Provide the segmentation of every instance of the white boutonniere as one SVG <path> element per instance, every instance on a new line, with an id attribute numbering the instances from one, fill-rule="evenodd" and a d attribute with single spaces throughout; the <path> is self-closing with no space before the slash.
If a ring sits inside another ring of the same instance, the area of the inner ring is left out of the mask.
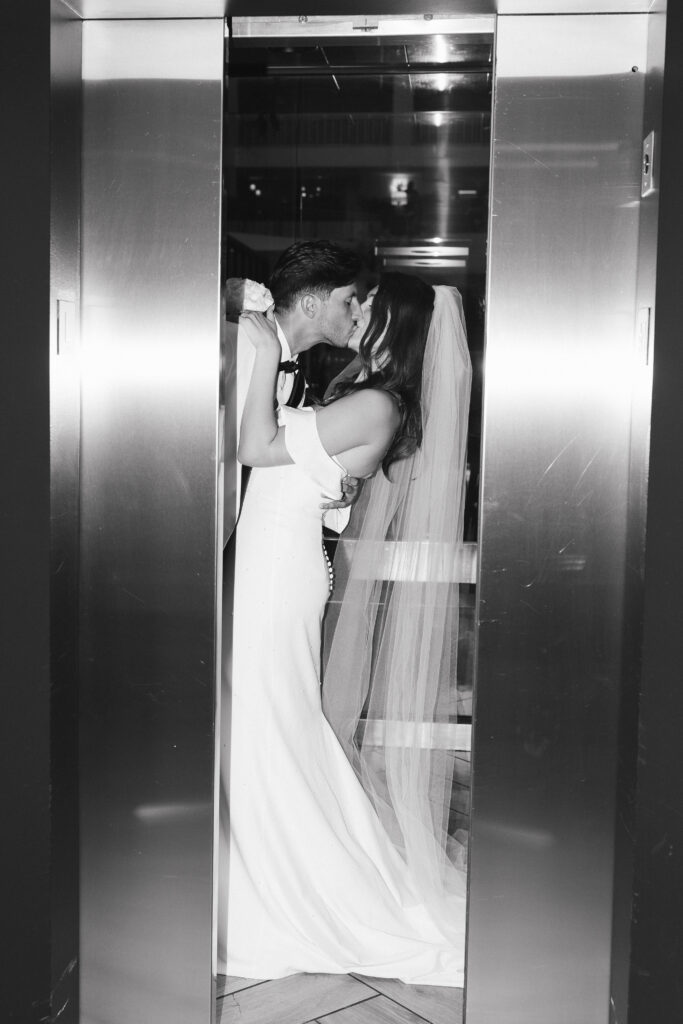
<path id="1" fill-rule="evenodd" d="M 230 320 L 236 320 L 243 311 L 252 311 L 266 313 L 273 309 L 274 301 L 270 291 L 264 284 L 249 279 L 237 278 L 229 278 L 226 282 L 225 294 L 226 300 L 226 317 Z"/>

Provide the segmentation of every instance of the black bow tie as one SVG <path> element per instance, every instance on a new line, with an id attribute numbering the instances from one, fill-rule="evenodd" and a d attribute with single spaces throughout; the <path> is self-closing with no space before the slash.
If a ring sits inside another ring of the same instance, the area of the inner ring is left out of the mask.
<path id="1" fill-rule="evenodd" d="M 287 374 L 293 374 L 292 381 L 291 393 L 285 404 L 289 407 L 298 407 L 309 404 L 307 396 L 307 383 L 302 368 L 298 362 L 294 360 L 287 360 L 279 363 L 278 370 Z"/>

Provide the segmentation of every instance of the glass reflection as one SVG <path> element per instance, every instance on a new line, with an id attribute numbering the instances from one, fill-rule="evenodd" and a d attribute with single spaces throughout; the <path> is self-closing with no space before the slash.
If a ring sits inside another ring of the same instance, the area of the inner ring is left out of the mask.
<path id="1" fill-rule="evenodd" d="M 476 498 L 478 482 L 485 261 L 490 145 L 492 44 L 490 36 L 449 36 L 438 35 L 399 41 L 298 39 L 285 46 L 243 38 L 233 40 L 229 50 L 225 168 L 227 218 L 224 260 L 227 275 L 267 279 L 278 254 L 296 238 L 328 237 L 360 249 L 371 273 L 386 268 L 414 271 L 431 283 L 454 283 L 463 295 L 475 375 L 472 398 L 467 540 L 476 540 Z M 320 346 L 307 358 L 307 379 L 319 395 L 345 363 L 345 353 Z"/>

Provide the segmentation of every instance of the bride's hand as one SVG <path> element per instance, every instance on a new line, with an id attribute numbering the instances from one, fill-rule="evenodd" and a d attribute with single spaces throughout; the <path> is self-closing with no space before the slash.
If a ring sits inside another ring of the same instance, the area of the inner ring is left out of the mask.
<path id="1" fill-rule="evenodd" d="M 281 352 L 281 346 L 274 321 L 265 314 L 251 310 L 241 312 L 239 319 L 239 330 L 245 334 L 247 338 L 257 350 L 271 351 L 278 354 Z"/>

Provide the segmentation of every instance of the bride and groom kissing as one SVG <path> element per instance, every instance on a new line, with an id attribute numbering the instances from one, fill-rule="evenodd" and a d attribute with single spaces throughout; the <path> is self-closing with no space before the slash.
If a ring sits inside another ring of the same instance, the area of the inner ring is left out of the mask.
<path id="1" fill-rule="evenodd" d="M 238 460 L 252 468 L 236 528 L 230 739 L 221 782 L 229 810 L 229 863 L 221 880 L 222 932 L 219 936 L 219 970 L 247 978 L 276 978 L 299 972 L 355 973 L 425 984 L 463 985 L 466 876 L 448 823 L 452 759 L 425 741 L 430 725 L 448 719 L 457 623 L 456 583 L 443 571 L 445 552 L 453 553 L 462 536 L 467 416 L 471 373 L 460 298 L 453 288 L 429 286 L 413 275 L 385 272 L 361 309 L 355 289 L 360 263 L 354 254 L 324 241 L 295 243 L 279 259 L 269 282 L 275 310 L 243 309 L 239 319 L 237 367 Z M 318 342 L 359 349 L 350 373 L 342 373 L 316 409 L 293 400 L 295 357 Z M 321 695 L 322 622 L 330 594 L 330 576 L 322 543 L 322 522 L 335 514 L 348 515 L 344 484 L 350 478 L 366 478 L 335 560 L 334 595 L 325 620 L 325 653 Z M 428 552 L 418 566 L 402 556 L 417 543 Z"/>
<path id="2" fill-rule="evenodd" d="M 360 257 L 353 251 L 323 240 L 312 240 L 293 244 L 281 254 L 272 273 L 268 288 L 261 284 L 240 279 L 229 279 L 226 290 L 227 315 L 237 322 L 237 315 L 246 309 L 268 313 L 275 325 L 282 352 L 276 386 L 276 399 L 279 405 L 301 406 L 306 399 L 306 381 L 298 363 L 300 355 L 319 344 L 357 351 L 365 319 L 357 291 L 357 283 L 362 267 Z M 255 349 L 243 331 L 236 331 L 236 373 L 235 416 L 238 439 L 245 400 L 255 359 Z M 348 519 L 348 512 L 335 513 L 335 508 L 346 509 L 353 501 L 357 492 L 357 481 L 349 477 L 344 483 L 344 497 L 338 502 L 330 501 L 326 525 L 340 533 Z M 357 371 L 357 360 L 344 373 Z"/>

